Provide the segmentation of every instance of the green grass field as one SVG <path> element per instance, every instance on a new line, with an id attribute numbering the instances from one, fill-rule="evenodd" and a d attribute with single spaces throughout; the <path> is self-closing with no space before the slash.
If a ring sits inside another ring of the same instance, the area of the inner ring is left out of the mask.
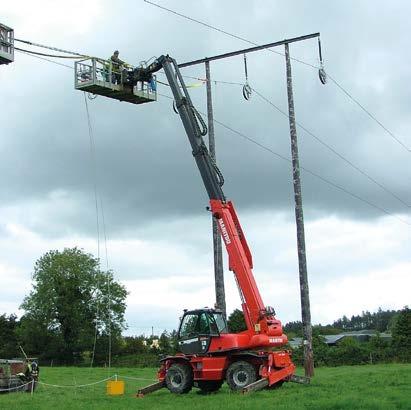
<path id="1" fill-rule="evenodd" d="M 126 391 L 124 396 L 106 396 L 104 383 L 82 388 L 60 388 L 43 385 L 39 385 L 33 396 L 26 393 L 0 394 L 0 409 L 135 409 L 225 409 L 370 409 L 411 409 L 411 364 L 349 366 L 333 368 L 317 368 L 315 377 L 309 386 L 287 383 L 282 388 L 270 391 L 266 390 L 244 396 L 245 395 L 231 393 L 225 384 L 218 393 L 206 396 L 198 394 L 195 388 L 188 395 L 176 396 L 163 389 L 141 399 L 135 397 L 136 388 L 149 384 L 155 377 L 155 369 L 133 369 L 127 368 L 111 369 L 110 375 L 116 374 L 144 380 L 125 379 Z M 101 380 L 109 376 L 107 369 L 69 368 L 41 368 L 41 382 L 61 385 L 86 384 Z"/>

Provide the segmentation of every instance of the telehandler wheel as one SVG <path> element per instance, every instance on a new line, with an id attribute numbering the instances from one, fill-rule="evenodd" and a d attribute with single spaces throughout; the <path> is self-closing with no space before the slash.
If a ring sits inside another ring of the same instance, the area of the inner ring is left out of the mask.
<path id="1" fill-rule="evenodd" d="M 251 363 L 244 361 L 238 361 L 233 363 L 227 368 L 226 379 L 228 384 L 233 391 L 240 391 L 246 386 L 256 381 L 257 379 L 257 374 L 256 369 Z"/>
<path id="2" fill-rule="evenodd" d="M 191 368 L 189 365 L 178 363 L 173 363 L 167 371 L 165 379 L 166 385 L 170 392 L 178 394 L 186 394 L 192 389 L 193 385 L 193 373 Z"/>
<path id="3" fill-rule="evenodd" d="M 202 394 L 207 394 L 212 393 L 218 391 L 221 387 L 224 381 L 222 380 L 220 381 L 198 381 L 197 384 Z"/>

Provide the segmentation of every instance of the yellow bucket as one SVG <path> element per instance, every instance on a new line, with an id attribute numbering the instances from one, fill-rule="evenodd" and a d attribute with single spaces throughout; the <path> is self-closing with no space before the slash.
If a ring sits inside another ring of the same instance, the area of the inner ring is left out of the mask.
<path id="1" fill-rule="evenodd" d="M 118 380 L 116 381 L 108 381 L 106 384 L 106 389 L 107 395 L 123 395 L 125 390 L 125 386 L 124 381 Z"/>

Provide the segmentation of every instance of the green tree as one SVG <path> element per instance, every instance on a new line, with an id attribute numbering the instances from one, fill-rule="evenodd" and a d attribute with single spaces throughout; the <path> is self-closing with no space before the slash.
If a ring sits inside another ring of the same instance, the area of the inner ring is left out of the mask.
<path id="1" fill-rule="evenodd" d="M 227 323 L 230 332 L 237 333 L 242 331 L 247 330 L 243 312 L 239 309 L 235 309 L 229 316 Z"/>
<path id="2" fill-rule="evenodd" d="M 10 358 L 18 356 L 20 352 L 18 348 L 18 343 L 16 335 L 16 329 L 18 325 L 17 317 L 14 314 L 7 316 L 4 314 L 0 316 L 0 358 Z"/>
<path id="3" fill-rule="evenodd" d="M 392 358 L 392 350 L 389 341 L 382 339 L 377 332 L 376 336 L 370 338 L 366 345 L 369 351 L 370 363 L 384 363 L 389 362 Z"/>
<path id="4" fill-rule="evenodd" d="M 144 353 L 148 351 L 148 347 L 145 343 L 145 337 L 141 335 L 142 336 L 126 336 L 122 338 L 121 349 L 121 354 L 139 354 Z"/>
<path id="5" fill-rule="evenodd" d="M 401 361 L 411 362 L 411 310 L 406 306 L 396 317 L 393 324 L 392 331 L 392 347 L 394 351 L 394 355 Z"/>
<path id="6" fill-rule="evenodd" d="M 331 347 L 329 351 L 327 356 L 326 365 L 332 366 L 364 364 L 369 363 L 369 351 L 366 343 L 361 343 L 354 338 L 350 337 L 345 337 L 335 346 Z"/>
<path id="7" fill-rule="evenodd" d="M 20 335 L 22 339 L 40 338 L 45 344 L 38 353 L 43 353 L 46 346 L 51 345 L 60 358 L 67 363 L 71 363 L 80 359 L 85 351 L 92 351 L 95 336 L 106 340 L 110 333 L 114 338 L 119 337 L 125 323 L 124 316 L 126 306 L 125 301 L 127 292 L 124 286 L 113 280 L 113 273 L 109 271 L 105 272 L 100 270 L 98 260 L 91 255 L 77 248 L 67 248 L 62 251 L 53 250 L 48 252 L 35 262 L 33 277 L 33 289 L 23 302 L 21 308 L 25 310 L 25 314 L 22 320 L 23 324 L 20 330 Z M 40 350 L 42 346 L 33 346 Z"/>
<path id="8" fill-rule="evenodd" d="M 159 340 L 159 344 L 160 350 L 163 354 L 171 354 L 173 349 L 172 348 L 171 338 L 167 331 L 165 329 L 160 336 Z"/>
<path id="9" fill-rule="evenodd" d="M 303 327 L 301 321 L 293 321 L 286 323 L 283 327 L 283 332 L 289 336 L 289 338 L 296 337 L 301 337 L 302 335 L 302 331 Z"/>

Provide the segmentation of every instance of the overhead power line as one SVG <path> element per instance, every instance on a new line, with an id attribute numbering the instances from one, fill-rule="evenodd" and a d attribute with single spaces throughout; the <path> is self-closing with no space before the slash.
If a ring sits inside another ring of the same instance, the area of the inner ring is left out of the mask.
<path id="1" fill-rule="evenodd" d="M 188 20 L 228 36 L 252 45 L 258 46 L 259 44 L 238 35 L 234 34 L 212 25 L 165 7 L 148 0 L 144 0 L 144 2 L 153 6 Z M 327 69 L 327 76 L 338 88 L 374 121 L 403 148 L 408 152 L 411 152 L 411 149 L 405 144 L 391 131 L 385 126 L 371 113 L 355 98 L 330 75 Z M 290 57 L 292 60 L 315 69 L 322 68 L 296 58 Z M 284 54 L 272 49 L 266 49 L 269 51 L 284 56 Z"/>
<path id="2" fill-rule="evenodd" d="M 403 142 L 368 110 L 350 93 L 330 75 L 327 70 L 327 77 L 350 99 L 374 121 L 393 139 L 407 151 L 411 153 L 411 149 Z M 231 33 L 199 20 L 193 18 L 160 5 L 148 0 L 144 0 L 144 2 L 191 21 L 231 37 L 255 46 L 259 46 L 259 44 L 238 35 Z M 45 54 L 23 49 L 14 48 L 19 51 L 47 57 L 60 58 L 76 58 L 77 55 L 80 58 L 88 58 L 89 56 L 79 53 L 37 43 L 21 39 L 14 39 L 15 41 L 20 42 L 37 47 L 48 49 L 73 55 L 74 56 L 73 57 L 58 55 Z M 290 57 L 292 60 L 315 69 L 321 68 L 302 60 L 296 58 Z M 279 55 L 284 56 L 284 54 L 273 49 L 269 48 L 267 50 Z"/>
<path id="3" fill-rule="evenodd" d="M 48 54 L 37 52 L 30 50 L 23 49 L 16 47 L 14 47 L 15 50 L 27 53 L 27 54 L 31 54 L 41 56 L 57 58 L 64 59 L 78 59 L 82 57 L 76 56 L 68 56 L 62 55 Z"/>
<path id="4" fill-rule="evenodd" d="M 327 184 L 352 197 L 366 204 L 391 217 L 395 218 L 406 225 L 411 226 L 411 223 L 410 223 L 397 215 L 374 203 L 350 191 L 344 187 L 340 185 L 335 183 L 330 180 L 303 166 L 299 167 L 305 171 L 305 172 Z M 219 125 L 237 135 L 250 142 L 273 155 L 282 160 L 290 164 L 293 162 L 290 159 L 259 142 L 253 138 L 214 118 L 214 123 Z M 171 100 L 174 100 L 174 98 L 170 96 L 164 94 L 158 93 L 160 95 Z M 206 114 L 200 111 L 199 111 L 202 115 Z"/>
<path id="5" fill-rule="evenodd" d="M 383 213 L 396 219 L 407 225 L 411 225 L 410 223 L 385 209 L 352 192 L 341 186 L 336 184 L 329 180 L 304 167 L 300 167 L 306 172 L 319 179 L 323 182 L 335 188 L 360 201 L 378 210 Z M 238 135 L 268 152 L 282 160 L 291 163 L 291 160 L 260 143 L 252 138 L 229 126 L 215 119 L 214 122 L 219 125 Z M 45 61 L 72 69 L 73 67 L 51 60 L 34 55 L 28 54 L 28 55 Z M 234 83 L 212 80 L 217 83 L 225 83 L 229 84 L 242 85 L 241 83 Z M 171 100 L 174 98 L 164 94 L 159 93 L 157 94 Z M 185 77 L 202 80 L 196 77 L 186 76 Z M 303 127 L 299 125 L 303 130 L 309 133 L 311 133 Z"/>
<path id="6" fill-rule="evenodd" d="M 411 149 L 408 147 L 385 126 L 369 111 L 355 98 L 344 88 L 327 72 L 327 76 L 343 93 L 347 96 L 358 106 L 373 120 L 389 135 L 399 144 L 405 149 L 409 152 L 411 152 Z"/>
<path id="7" fill-rule="evenodd" d="M 18 49 L 15 49 L 18 51 L 31 57 L 32 57 L 45 61 L 61 66 L 74 70 L 74 67 L 52 60 L 45 58 L 41 56 L 35 55 L 32 53 Z"/>
<path id="8" fill-rule="evenodd" d="M 397 195 L 386 187 L 380 183 L 363 170 L 332 147 L 319 137 L 305 127 L 300 122 L 296 121 L 297 126 L 320 143 L 335 155 L 342 160 L 351 167 L 364 176 L 370 181 L 379 187 L 387 193 L 396 199 L 408 208 L 410 208 L 411 206 L 402 199 Z M 287 113 L 276 105 L 271 101 L 264 96 L 253 87 L 253 90 L 259 97 L 272 106 L 275 110 L 279 112 L 286 117 L 289 118 L 288 112 Z"/>
<path id="9" fill-rule="evenodd" d="M 89 57 L 89 56 L 79 53 L 62 49 L 37 43 L 26 40 L 20 39 L 15 38 L 14 41 L 19 42 L 33 46 L 47 49 L 68 54 L 74 55 L 85 58 Z"/>
<path id="10" fill-rule="evenodd" d="M 260 44 L 251 41 L 245 38 L 216 27 L 199 20 L 193 18 L 175 11 L 155 3 L 148 0 L 144 0 L 144 2 L 171 13 L 186 19 L 204 26 L 208 28 L 226 35 L 231 37 L 242 41 L 255 46 L 259 46 Z M 291 59 L 300 63 L 311 67 L 317 69 L 321 68 L 311 64 L 302 60 L 295 58 L 291 57 Z M 284 57 L 285 55 L 280 52 L 270 48 L 266 49 L 273 53 L 280 55 Z"/>
<path id="11" fill-rule="evenodd" d="M 373 183 L 400 202 L 409 209 L 411 205 L 409 204 L 396 194 L 367 173 L 367 172 L 363 170 L 357 165 L 341 154 L 335 149 L 299 122 L 297 121 L 296 123 L 298 127 L 312 137 L 352 168 L 361 174 Z M 287 118 L 289 118 L 289 114 L 280 108 L 254 88 L 251 89 L 262 99 Z M 212 82 L 224 84 L 235 85 L 243 86 L 243 83 L 231 82 L 215 80 L 212 80 Z M 185 75 L 182 77 L 204 81 L 208 80 L 192 76 Z"/>
<path id="12" fill-rule="evenodd" d="M 392 217 L 394 217 L 403 223 L 411 226 L 411 223 L 410 223 L 385 209 L 358 195 L 350 191 L 342 186 L 335 183 L 303 166 L 299 167 L 305 171 L 305 172 L 311 175 L 325 183 L 368 205 Z M 214 122 L 234 133 L 265 150 L 279 158 L 291 164 L 291 160 L 280 154 L 274 151 L 268 147 L 260 143 L 254 139 L 235 129 L 215 119 Z"/>

